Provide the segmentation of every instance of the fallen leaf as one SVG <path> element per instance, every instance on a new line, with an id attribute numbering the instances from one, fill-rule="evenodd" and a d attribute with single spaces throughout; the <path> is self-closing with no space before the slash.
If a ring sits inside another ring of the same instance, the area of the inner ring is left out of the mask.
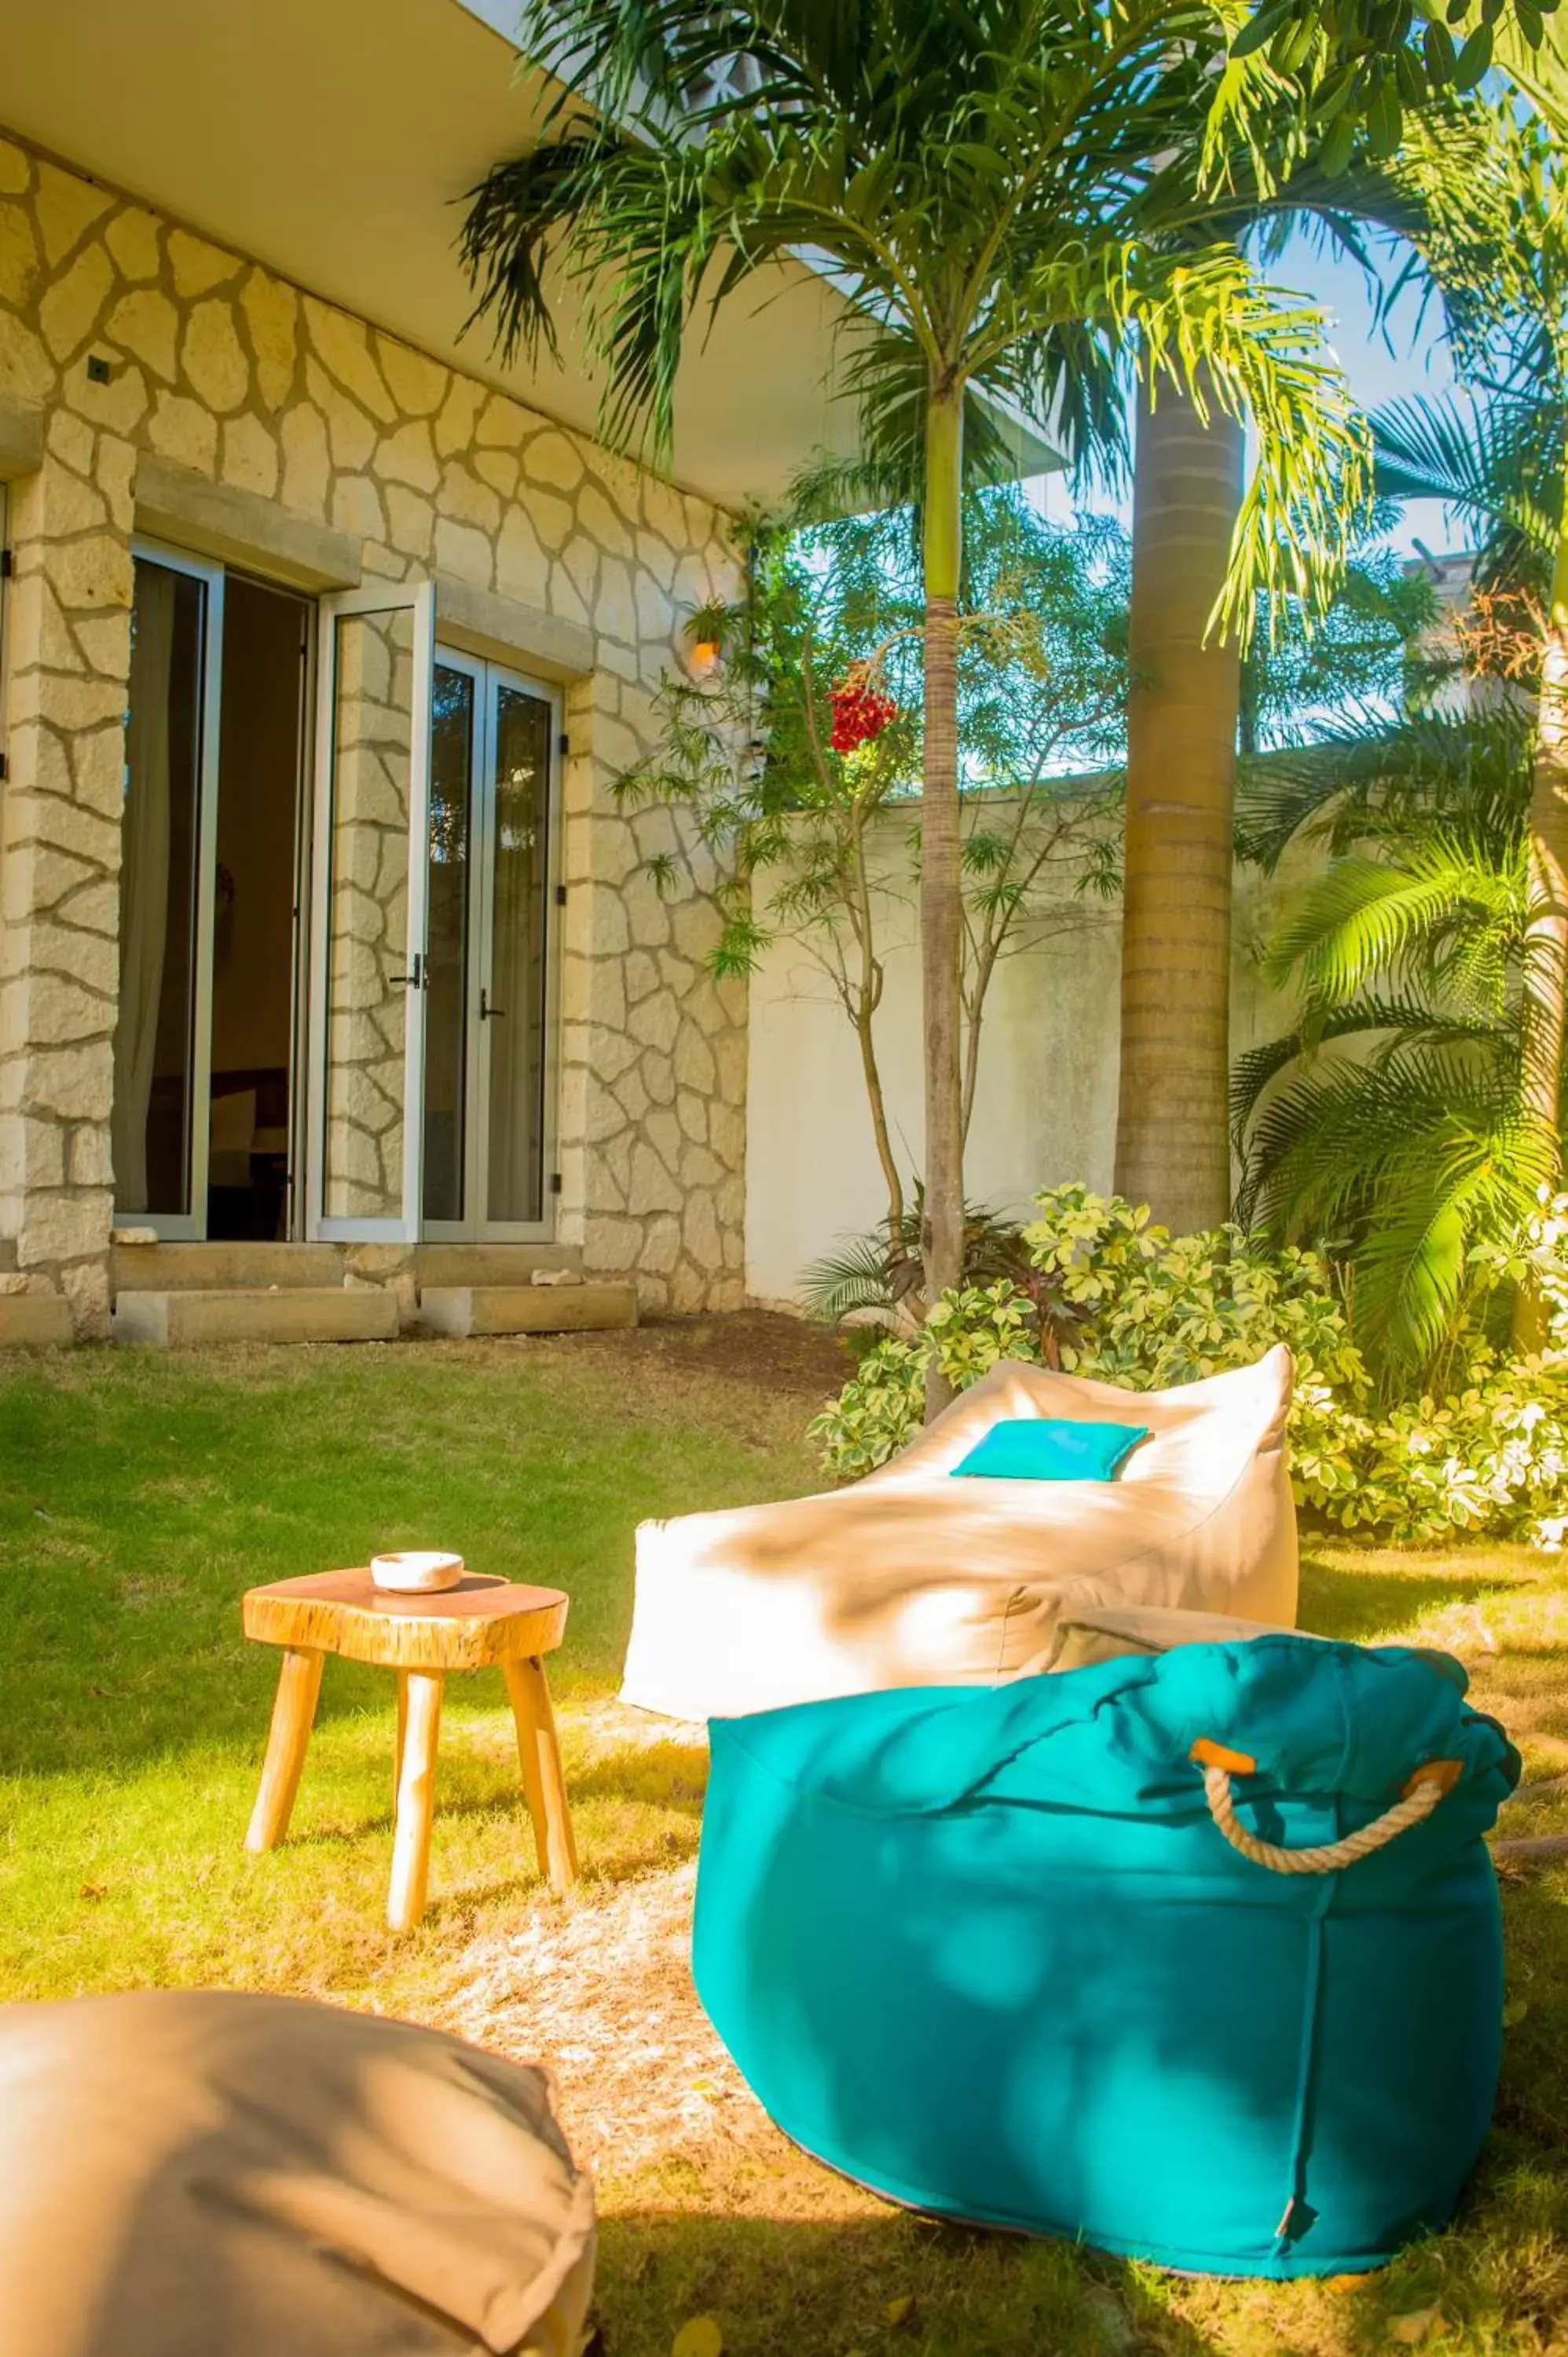
<path id="1" fill-rule="evenodd" d="M 1441 2309 L 1434 2306 L 1391 2318 L 1388 2328 L 1390 2338 L 1403 2345 L 1417 2345 L 1441 2319 Z"/>
<path id="2" fill-rule="evenodd" d="M 716 2319 L 710 2315 L 701 2315 L 688 2319 L 676 2332 L 671 2347 L 671 2357 L 722 2357 L 724 2343 L 722 2330 Z"/>
<path id="3" fill-rule="evenodd" d="M 916 2303 L 913 2294 L 902 2294 L 886 2302 L 885 2313 L 887 2324 L 891 2328 L 896 2329 L 907 2323 L 913 2316 Z"/>
<path id="4" fill-rule="evenodd" d="M 1502 2019 L 1505 2028 L 1513 2028 L 1525 2018 L 1530 2009 L 1529 1999 L 1520 1997 L 1509 2001 L 1503 2009 Z"/>
<path id="5" fill-rule="evenodd" d="M 79 1896 L 84 1900 L 98 1900 L 107 1895 L 108 1886 L 88 1882 L 81 1884 Z"/>
<path id="6" fill-rule="evenodd" d="M 1335 2292 L 1345 2293 L 1363 2287 L 1369 2278 L 1363 2274 L 1341 2274 L 1324 2279 L 1325 2288 Z"/>

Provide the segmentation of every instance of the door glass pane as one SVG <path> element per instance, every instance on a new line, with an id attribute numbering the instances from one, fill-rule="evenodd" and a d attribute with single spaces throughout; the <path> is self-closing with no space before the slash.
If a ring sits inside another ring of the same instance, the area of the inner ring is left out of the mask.
<path id="1" fill-rule="evenodd" d="M 194 1092 L 194 1035 L 206 585 L 199 579 L 140 558 L 134 571 L 120 892 L 121 979 L 114 1047 L 114 1092 L 112 1128 L 117 1212 L 185 1217 L 190 1213 Z"/>
<path id="2" fill-rule="evenodd" d="M 435 672 L 428 848 L 428 983 L 425 1046 L 424 1212 L 429 1222 L 456 1222 L 464 1219 L 468 1020 L 468 934 L 475 683 L 471 675 L 437 662 Z"/>
<path id="3" fill-rule="evenodd" d="M 400 1218 L 403 1213 L 408 1000 L 413 948 L 409 939 L 410 830 L 415 717 L 413 710 L 414 614 L 405 608 L 337 618 L 327 899 L 325 1131 L 323 1141 L 323 1211 L 330 1218 Z"/>
<path id="4" fill-rule="evenodd" d="M 501 684 L 497 688 L 494 867 L 491 889 L 491 999 L 496 1019 L 486 1023 L 489 1060 L 488 1220 L 537 1223 L 543 1216 L 545 1078 L 545 1003 L 551 705 L 536 696 Z"/>

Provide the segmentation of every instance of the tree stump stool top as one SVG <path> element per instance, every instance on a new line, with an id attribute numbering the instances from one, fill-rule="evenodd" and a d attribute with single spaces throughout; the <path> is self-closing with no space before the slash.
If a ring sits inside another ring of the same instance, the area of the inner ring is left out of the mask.
<path id="1" fill-rule="evenodd" d="M 406 1670 L 456 1671 L 483 1668 L 544 1654 L 559 1647 L 565 1627 L 569 1600 L 565 1593 L 469 1572 L 452 1589 L 424 1594 L 390 1592 L 376 1587 L 368 1566 L 308 1575 L 251 1589 L 243 1598 L 243 1633 L 253 1640 Z"/>

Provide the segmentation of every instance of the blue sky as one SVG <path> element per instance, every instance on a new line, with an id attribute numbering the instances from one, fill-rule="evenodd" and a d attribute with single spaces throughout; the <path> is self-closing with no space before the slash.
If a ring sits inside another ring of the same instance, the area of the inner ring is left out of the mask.
<path id="1" fill-rule="evenodd" d="M 1333 321 L 1331 339 L 1359 402 L 1367 409 L 1412 393 L 1445 392 L 1453 383 L 1452 371 L 1438 329 L 1434 306 L 1423 317 L 1418 289 L 1405 293 L 1386 332 L 1376 330 L 1361 272 L 1349 261 L 1318 253 L 1306 239 L 1299 236 L 1268 274 L 1279 285 L 1307 295 L 1322 305 Z M 1395 540 L 1412 552 L 1417 538 L 1437 554 L 1462 544 L 1440 502 L 1407 502 Z M 1044 479 L 1047 513 L 1065 520 L 1071 509 L 1060 479 Z"/>

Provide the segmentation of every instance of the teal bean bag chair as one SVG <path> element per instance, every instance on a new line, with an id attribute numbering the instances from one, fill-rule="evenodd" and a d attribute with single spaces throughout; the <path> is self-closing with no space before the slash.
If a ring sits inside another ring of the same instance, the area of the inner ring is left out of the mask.
<path id="1" fill-rule="evenodd" d="M 1402 1648 L 1362 1649 L 1282 1633 L 1095 1665 L 991 1689 L 903 1689 L 714 1723 L 693 1940 L 696 1986 L 719 2035 L 775 2122 L 811 2154 L 893 2200 L 940 2216 L 1071 2238 L 1186 2270 L 1281 2277 L 1367 2270 L 1450 2218 L 1488 2126 L 1498 2077 L 1502 2003 L 1499 1907 L 1484 1836 L 1520 1768 L 1498 1725 L 1467 1708 L 1458 1663 Z M 1273 1852 L 1327 1846 L 1322 1871 L 1294 1871 Z M 1366 1827 L 1370 1849 L 1348 1864 L 1341 1844 Z"/>

